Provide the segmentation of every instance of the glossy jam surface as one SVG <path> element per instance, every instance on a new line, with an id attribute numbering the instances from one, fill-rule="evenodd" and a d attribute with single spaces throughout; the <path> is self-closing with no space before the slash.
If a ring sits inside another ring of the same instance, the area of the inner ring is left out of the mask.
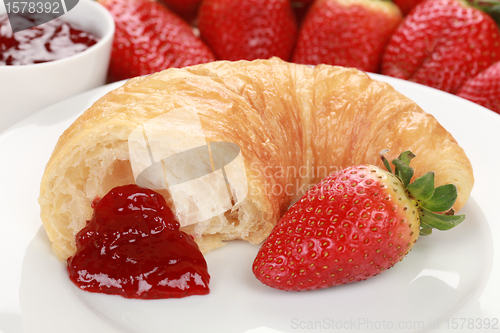
<path id="1" fill-rule="evenodd" d="M 151 190 L 142 188 L 134 184 L 114 188 L 100 200 L 95 200 L 93 204 L 94 214 L 87 224 L 76 236 L 77 252 L 67 260 L 70 279 L 81 289 L 92 292 L 120 295 L 127 298 L 153 299 L 162 298 L 178 298 L 193 295 L 209 294 L 209 276 L 205 259 L 191 236 L 179 230 L 179 224 L 161 195 Z"/>
<path id="2" fill-rule="evenodd" d="M 87 49 L 98 42 L 98 38 L 87 32 L 77 29 L 70 24 L 57 18 L 42 25 L 14 33 L 12 32 L 7 15 L 0 15 L 0 65 L 24 65 L 42 63 L 56 60 L 68 57 L 81 52 Z"/>

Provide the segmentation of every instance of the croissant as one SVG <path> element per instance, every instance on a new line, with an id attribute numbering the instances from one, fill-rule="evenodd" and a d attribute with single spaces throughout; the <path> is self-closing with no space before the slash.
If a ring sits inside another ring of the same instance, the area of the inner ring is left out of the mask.
<path id="1" fill-rule="evenodd" d="M 197 209 L 206 219 L 189 221 L 175 201 L 168 186 L 158 189 L 177 216 L 187 221 L 181 225 L 183 230 L 193 236 L 203 252 L 222 246 L 227 240 L 242 239 L 256 244 L 264 240 L 288 207 L 302 196 L 308 189 L 330 173 L 348 166 L 363 163 L 382 166 L 378 153 L 383 149 L 390 149 L 386 156 L 389 160 L 409 149 L 417 156 L 412 162 L 416 177 L 430 170 L 434 170 L 436 186 L 453 182 L 459 192 L 454 208 L 457 212 L 468 199 L 474 182 L 471 164 L 464 151 L 434 117 L 426 113 L 415 103 L 396 91 L 388 84 L 374 80 L 356 69 L 322 65 L 314 67 L 289 63 L 276 58 L 266 60 L 229 62 L 221 61 L 179 69 L 171 69 L 148 76 L 131 79 L 119 88 L 106 94 L 81 115 L 61 136 L 46 167 L 41 183 L 39 200 L 42 221 L 57 256 L 63 260 L 75 253 L 75 236 L 92 216 L 92 202 L 117 186 L 136 182 L 140 170 L 147 170 L 147 165 L 135 167 L 132 162 L 140 160 L 130 147 L 138 128 L 151 125 L 160 133 L 164 127 L 174 132 L 174 140 L 184 148 L 199 147 L 206 139 L 206 146 L 218 143 L 232 143 L 218 146 L 220 155 L 237 156 L 235 165 L 243 166 L 243 174 L 238 173 L 227 182 L 192 185 L 191 191 L 201 191 L 196 197 L 185 196 L 183 204 Z M 228 191 L 233 194 L 230 208 L 214 216 L 208 200 L 227 200 Z M 196 178 L 194 167 L 182 162 L 179 168 L 189 177 Z M 156 137 L 149 133 L 151 146 L 170 140 L 161 133 Z M 244 177 L 247 188 L 241 194 L 233 185 Z M 161 115 L 178 115 L 161 123 L 156 121 Z M 226 162 L 210 162 L 214 172 Z M 187 119 L 189 114 L 197 116 L 198 125 Z"/>

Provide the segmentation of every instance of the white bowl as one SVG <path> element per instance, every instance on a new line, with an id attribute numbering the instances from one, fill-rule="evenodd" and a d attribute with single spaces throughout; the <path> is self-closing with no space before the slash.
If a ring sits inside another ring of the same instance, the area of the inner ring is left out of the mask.
<path id="1" fill-rule="evenodd" d="M 99 86 L 105 83 L 111 50 L 112 42 L 115 28 L 113 19 L 105 8 L 93 0 L 79 0 L 78 4 L 60 18 L 66 21 L 72 23 L 77 27 L 91 33 L 100 39 L 96 44 L 80 53 L 63 59 L 39 64 L 12 66 L 0 66 L 0 132 L 31 114 L 45 107 L 65 98 Z M 5 8 L 0 0 L 0 14 L 5 14 Z"/>

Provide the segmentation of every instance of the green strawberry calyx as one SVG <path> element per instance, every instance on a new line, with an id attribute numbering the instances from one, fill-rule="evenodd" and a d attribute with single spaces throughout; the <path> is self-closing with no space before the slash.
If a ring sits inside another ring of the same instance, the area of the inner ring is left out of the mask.
<path id="1" fill-rule="evenodd" d="M 482 11 L 491 16 L 497 24 L 499 27 L 500 25 L 500 1 L 498 0 L 468 0 L 468 4 L 469 4 L 473 7 Z"/>
<path id="2" fill-rule="evenodd" d="M 415 156 L 411 151 L 406 151 L 400 154 L 399 157 L 393 160 L 394 172 L 389 162 L 384 156 L 389 150 L 382 150 L 379 155 L 388 171 L 398 177 L 406 189 L 408 195 L 416 200 L 418 205 L 418 211 L 420 215 L 420 235 L 430 235 L 433 229 L 444 230 L 448 230 L 459 224 L 465 219 L 465 215 L 454 215 L 454 211 L 452 207 L 457 198 L 457 187 L 453 184 L 447 184 L 434 188 L 434 172 L 432 171 L 421 176 L 412 182 L 411 179 L 414 174 L 414 169 L 409 166 L 410 162 Z"/>

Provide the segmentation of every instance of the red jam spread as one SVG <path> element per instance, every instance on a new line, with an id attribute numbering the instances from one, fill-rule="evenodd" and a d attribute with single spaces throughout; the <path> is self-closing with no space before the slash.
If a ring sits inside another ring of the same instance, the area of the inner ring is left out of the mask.
<path id="1" fill-rule="evenodd" d="M 191 236 L 179 230 L 179 224 L 161 195 L 151 190 L 133 184 L 114 188 L 100 200 L 95 200 L 93 204 L 94 214 L 87 224 L 76 236 L 77 252 L 67 260 L 70 279 L 81 289 L 92 292 L 120 295 L 127 298 L 153 299 L 164 298 L 178 298 L 194 295 L 204 295 L 209 293 L 209 276 L 205 259 Z"/>
<path id="2" fill-rule="evenodd" d="M 98 38 L 87 32 L 77 29 L 70 24 L 57 18 L 41 25 L 28 29 L 14 33 L 12 31 L 7 15 L 0 15 L 0 65 L 24 65 L 42 63 L 56 60 L 68 57 L 81 52 L 98 42 Z M 29 16 L 23 19 L 29 20 Z"/>

